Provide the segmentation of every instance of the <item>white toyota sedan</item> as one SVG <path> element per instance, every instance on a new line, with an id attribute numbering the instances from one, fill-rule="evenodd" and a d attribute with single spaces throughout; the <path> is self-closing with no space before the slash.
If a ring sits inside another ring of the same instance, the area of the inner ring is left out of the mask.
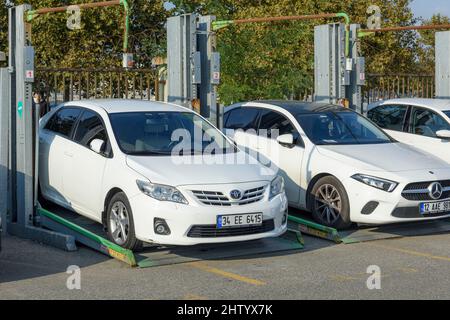
<path id="1" fill-rule="evenodd" d="M 414 146 L 430 153 L 450 163 L 450 100 L 438 99 L 425 99 L 403 98 L 380 101 L 369 105 L 368 112 L 368 117 L 386 131 L 390 135 L 399 141 Z"/>
<path id="2" fill-rule="evenodd" d="M 346 228 L 353 222 L 364 224 L 381 224 L 442 218 L 450 216 L 450 168 L 447 163 L 432 155 L 396 141 L 363 116 L 351 110 L 334 105 L 289 101 L 259 101 L 237 104 L 227 108 L 224 117 L 224 130 L 239 146 L 246 147 L 246 151 L 258 156 L 263 164 L 274 169 L 279 168 L 284 176 L 286 191 L 290 206 L 311 211 L 317 221 L 325 225 L 338 228 Z"/>
<path id="3" fill-rule="evenodd" d="M 255 161 L 235 161 L 240 156 L 248 154 L 238 150 L 234 144 L 206 120 L 190 110 L 173 104 L 126 100 L 92 100 L 66 103 L 47 114 L 40 122 L 39 178 L 40 192 L 44 198 L 101 223 L 106 227 L 110 239 L 117 244 L 126 248 L 137 249 L 145 242 L 174 245 L 189 245 L 205 243 L 232 242 L 279 236 L 287 230 L 287 200 L 284 190 L 283 178 Z"/>

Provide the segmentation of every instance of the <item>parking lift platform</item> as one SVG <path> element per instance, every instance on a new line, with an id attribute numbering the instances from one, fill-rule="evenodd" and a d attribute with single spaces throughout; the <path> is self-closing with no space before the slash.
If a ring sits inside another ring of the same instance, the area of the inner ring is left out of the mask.
<path id="1" fill-rule="evenodd" d="M 173 246 L 145 245 L 142 251 L 134 253 L 115 244 L 108 240 L 101 224 L 74 213 L 59 206 L 50 204 L 43 208 L 39 208 L 40 223 L 42 227 L 73 237 L 73 240 L 106 255 L 119 260 L 131 266 L 143 268 L 184 263 L 202 260 L 223 259 L 274 253 L 303 249 L 303 239 L 300 232 L 292 230 L 281 237 L 275 238 L 268 238 L 244 242 L 187 246 Z M 77 250 L 75 245 L 70 248 L 63 248 L 69 251 Z"/>
<path id="2" fill-rule="evenodd" d="M 405 237 L 412 236 L 419 236 L 446 233 L 450 233 L 450 218 L 446 219 L 431 220 L 408 223 L 401 223 L 379 226 L 360 226 L 345 230 L 338 230 L 333 228 L 327 227 L 312 221 L 310 215 L 298 210 L 291 210 L 288 225 L 291 230 L 295 230 L 305 234 L 339 243 L 349 244 L 362 242 Z"/>

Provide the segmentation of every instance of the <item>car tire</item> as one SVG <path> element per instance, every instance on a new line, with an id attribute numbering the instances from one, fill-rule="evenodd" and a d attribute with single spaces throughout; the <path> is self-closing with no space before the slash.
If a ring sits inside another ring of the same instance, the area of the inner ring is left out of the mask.
<path id="1" fill-rule="evenodd" d="M 144 243 L 136 238 L 135 233 L 134 222 L 131 207 L 127 198 L 123 192 L 119 192 L 114 195 L 109 202 L 107 209 L 107 214 L 106 219 L 108 236 L 110 240 L 121 247 L 135 251 L 141 250 Z"/>
<path id="2" fill-rule="evenodd" d="M 346 229 L 352 225 L 350 218 L 350 208 L 348 196 L 343 185 L 339 180 L 332 176 L 326 176 L 319 179 L 313 186 L 309 195 L 309 206 L 315 221 L 326 226 L 338 229 Z"/>

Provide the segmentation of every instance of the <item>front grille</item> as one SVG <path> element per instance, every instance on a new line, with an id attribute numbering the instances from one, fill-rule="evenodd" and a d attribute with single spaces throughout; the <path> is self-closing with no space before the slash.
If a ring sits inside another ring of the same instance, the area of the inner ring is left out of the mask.
<path id="1" fill-rule="evenodd" d="M 262 186 L 244 191 L 242 198 L 238 200 L 232 201 L 225 195 L 221 192 L 211 191 L 203 191 L 193 190 L 192 192 L 200 202 L 207 205 L 218 206 L 244 205 L 257 202 L 263 199 L 266 186 Z"/>
<path id="2" fill-rule="evenodd" d="M 229 200 L 222 192 L 200 191 L 192 191 L 195 196 L 203 203 L 208 205 L 223 206 L 231 206 L 231 202 Z"/>
<path id="3" fill-rule="evenodd" d="M 413 201 L 433 201 L 437 200 L 450 198 L 450 180 L 443 181 L 434 181 L 422 182 L 412 183 L 407 185 L 402 192 L 403 198 Z M 428 188 L 433 182 L 438 182 L 442 185 L 443 189 L 442 196 L 438 199 L 434 199 L 430 197 L 429 193 Z"/>
<path id="4" fill-rule="evenodd" d="M 242 226 L 217 229 L 215 225 L 196 225 L 192 226 L 187 235 L 188 237 L 195 238 L 207 238 L 228 237 L 248 235 L 263 233 L 268 232 L 274 230 L 274 219 L 263 221 L 262 225 L 258 226 Z"/>

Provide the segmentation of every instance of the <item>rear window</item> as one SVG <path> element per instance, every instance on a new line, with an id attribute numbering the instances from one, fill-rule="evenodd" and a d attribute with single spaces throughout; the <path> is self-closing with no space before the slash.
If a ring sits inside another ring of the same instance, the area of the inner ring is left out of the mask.
<path id="1" fill-rule="evenodd" d="M 45 127 L 45 129 L 57 133 L 66 137 L 70 137 L 74 125 L 80 114 L 80 109 L 76 108 L 64 108 L 56 112 L 48 122 Z"/>
<path id="2" fill-rule="evenodd" d="M 224 127 L 227 129 L 235 129 L 233 130 L 241 129 L 245 130 L 252 129 L 256 129 L 256 121 L 258 116 L 259 110 L 255 108 L 249 108 L 237 108 L 230 111 L 226 114 L 226 121 Z"/>

